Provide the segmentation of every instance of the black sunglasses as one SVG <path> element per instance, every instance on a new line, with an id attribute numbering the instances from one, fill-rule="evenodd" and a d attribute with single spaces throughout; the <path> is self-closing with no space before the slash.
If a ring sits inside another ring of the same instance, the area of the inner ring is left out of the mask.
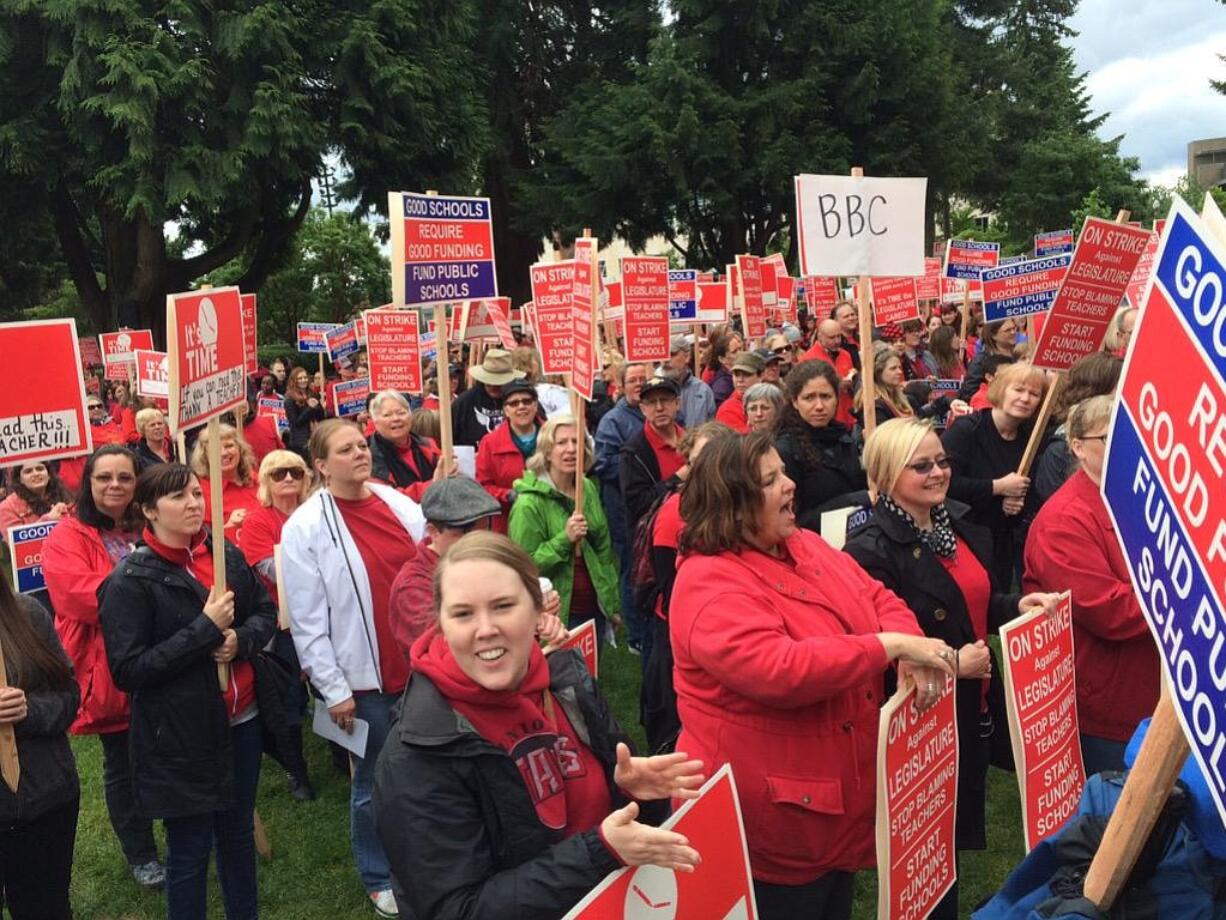
<path id="1" fill-rule="evenodd" d="M 305 477 L 305 469 L 294 467 L 288 467 L 286 468 L 278 468 L 271 471 L 269 475 L 272 481 L 280 481 L 290 477 L 295 481 L 300 481 Z"/>
<path id="2" fill-rule="evenodd" d="M 907 465 L 907 468 L 912 470 L 919 475 L 925 476 L 931 473 L 934 467 L 944 470 L 949 470 L 951 466 L 951 462 L 948 457 L 941 457 L 934 460 L 930 459 L 923 460 Z"/>

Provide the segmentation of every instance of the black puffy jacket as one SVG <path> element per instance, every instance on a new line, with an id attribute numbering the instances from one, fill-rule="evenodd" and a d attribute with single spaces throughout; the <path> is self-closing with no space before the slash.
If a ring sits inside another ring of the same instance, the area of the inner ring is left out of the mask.
<path id="1" fill-rule="evenodd" d="M 818 428 L 805 425 L 803 430 L 791 429 L 780 434 L 776 442 L 776 448 L 784 464 L 786 475 L 796 484 L 795 511 L 798 525 L 820 533 L 820 516 L 822 512 L 847 503 L 841 500 L 846 494 L 867 489 L 866 477 L 860 459 L 858 446 L 851 431 L 843 424 L 831 421 L 826 427 Z M 817 463 L 806 462 L 806 446 L 800 442 L 806 438 Z"/>
<path id="2" fill-rule="evenodd" d="M 129 754 L 132 763 L 134 796 L 139 813 L 150 818 L 173 818 L 207 813 L 233 805 L 233 762 L 229 721 L 218 685 L 216 665 L 210 653 L 222 642 L 222 633 L 202 611 L 209 592 L 184 569 L 165 560 L 143 544 L 121 562 L 98 590 L 100 621 L 110 668 L 116 685 L 131 695 Z M 276 628 L 276 607 L 239 550 L 227 541 L 225 549 L 227 588 L 235 593 L 234 629 L 238 638 L 237 659 L 251 659 L 270 640 Z"/>

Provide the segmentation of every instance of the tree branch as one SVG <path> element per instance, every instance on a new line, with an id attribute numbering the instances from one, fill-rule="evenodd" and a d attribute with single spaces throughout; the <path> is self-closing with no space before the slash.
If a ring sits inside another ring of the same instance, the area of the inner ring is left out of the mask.
<path id="1" fill-rule="evenodd" d="M 298 231 L 309 213 L 312 196 L 312 191 L 309 179 L 304 179 L 299 190 L 299 200 L 295 211 L 289 218 L 275 221 L 268 215 L 265 219 L 265 228 L 259 238 L 255 252 L 245 272 L 238 280 L 238 286 L 244 290 L 251 291 L 258 290 L 275 267 L 287 244 Z M 274 205 L 268 205 L 266 211 L 271 215 Z"/>
<path id="2" fill-rule="evenodd" d="M 78 293 L 97 322 L 109 319 L 109 304 L 106 291 L 100 286 L 90 255 L 80 229 L 84 224 L 74 201 L 65 184 L 61 181 L 50 193 L 52 216 L 64 259 Z"/>
<path id="3" fill-rule="evenodd" d="M 258 200 L 246 206 L 228 236 L 211 249 L 195 257 L 168 261 L 166 278 L 170 290 L 182 290 L 187 288 L 192 281 L 220 267 L 240 255 L 249 243 L 254 232 L 260 215 Z"/>

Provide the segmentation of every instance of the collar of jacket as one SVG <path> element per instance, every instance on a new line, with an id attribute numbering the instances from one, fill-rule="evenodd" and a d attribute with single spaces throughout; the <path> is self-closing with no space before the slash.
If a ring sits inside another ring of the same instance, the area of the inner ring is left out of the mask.
<path id="1" fill-rule="evenodd" d="M 613 411 L 629 414 L 633 418 L 639 421 L 643 421 L 645 417 L 639 407 L 630 405 L 625 396 L 620 397 Z"/>
<path id="2" fill-rule="evenodd" d="M 143 542 L 122 561 L 126 575 L 178 586 L 191 591 L 203 602 L 208 598 L 208 590 L 184 569 L 162 558 Z M 211 536 L 207 536 L 204 544 L 210 553 L 212 549 Z"/>
<path id="3" fill-rule="evenodd" d="M 871 518 L 888 538 L 898 543 L 910 544 L 919 542 L 919 535 L 901 519 L 891 514 L 879 514 L 874 513 Z M 945 504 L 954 530 L 959 536 L 963 536 L 963 520 L 970 510 L 969 506 L 955 500 L 946 498 Z"/>

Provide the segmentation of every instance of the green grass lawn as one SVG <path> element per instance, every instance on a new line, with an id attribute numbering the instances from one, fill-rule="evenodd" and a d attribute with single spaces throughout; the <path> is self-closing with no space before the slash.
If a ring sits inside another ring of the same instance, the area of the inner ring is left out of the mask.
<path id="1" fill-rule="evenodd" d="M 259 866 L 262 917 L 272 920 L 367 920 L 373 916 L 351 858 L 348 829 L 348 780 L 332 767 L 325 744 L 308 731 L 307 753 L 319 798 L 312 803 L 297 803 L 291 798 L 283 775 L 274 761 L 265 758 L 258 805 L 274 853 Z M 83 789 L 73 882 L 73 905 L 79 920 L 151 920 L 165 916 L 161 893 L 140 890 L 130 876 L 107 819 L 101 784 L 101 748 L 96 738 L 73 739 Z M 985 852 L 968 854 L 962 859 L 962 914 L 968 917 L 970 908 L 995 889 L 1023 853 L 1017 785 L 1012 775 L 993 770 L 989 780 L 988 835 L 993 848 Z M 612 650 L 602 648 L 602 686 L 625 727 L 642 743 L 642 733 L 638 721 L 639 660 L 621 648 Z M 876 916 L 876 882 L 874 873 L 860 874 L 855 917 L 868 919 Z M 223 917 L 216 883 L 211 886 L 211 916 Z"/>

